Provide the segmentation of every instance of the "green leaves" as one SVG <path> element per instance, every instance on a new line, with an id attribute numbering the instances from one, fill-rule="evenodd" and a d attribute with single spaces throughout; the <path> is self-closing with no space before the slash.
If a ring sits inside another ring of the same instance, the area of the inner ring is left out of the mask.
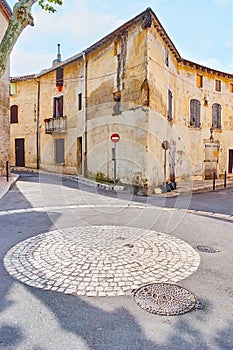
<path id="1" fill-rule="evenodd" d="M 63 3 L 63 1 L 61 0 L 39 0 L 39 4 L 41 7 L 41 8 L 50 13 L 52 12 L 52 13 L 56 12 L 56 10 L 54 6 L 52 5 L 62 5 Z"/>

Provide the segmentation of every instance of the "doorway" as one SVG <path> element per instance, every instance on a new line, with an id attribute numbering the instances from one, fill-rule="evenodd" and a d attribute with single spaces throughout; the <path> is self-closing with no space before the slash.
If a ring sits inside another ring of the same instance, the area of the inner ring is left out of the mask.
<path id="1" fill-rule="evenodd" d="M 15 139 L 15 166 L 24 167 L 25 165 L 25 151 L 24 142 L 25 142 L 24 138 L 17 138 L 19 139 Z"/>
<path id="2" fill-rule="evenodd" d="M 230 149 L 229 152 L 229 160 L 228 169 L 228 173 L 233 173 L 233 149 Z"/>
<path id="3" fill-rule="evenodd" d="M 77 169 L 78 175 L 82 175 L 82 137 L 78 137 L 80 138 L 77 138 Z"/>

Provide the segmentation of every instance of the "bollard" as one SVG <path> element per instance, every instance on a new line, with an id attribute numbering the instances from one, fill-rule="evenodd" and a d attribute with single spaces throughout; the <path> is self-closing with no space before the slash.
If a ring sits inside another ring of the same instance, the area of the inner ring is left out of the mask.
<path id="1" fill-rule="evenodd" d="M 226 188 L 226 178 L 227 172 L 225 170 L 224 175 L 224 188 Z"/>
<path id="2" fill-rule="evenodd" d="M 6 161 L 6 174 L 7 182 L 9 182 L 9 172 L 8 161 Z"/>
<path id="3" fill-rule="evenodd" d="M 213 192 L 215 189 L 215 183 L 216 175 L 217 174 L 213 173 Z"/>

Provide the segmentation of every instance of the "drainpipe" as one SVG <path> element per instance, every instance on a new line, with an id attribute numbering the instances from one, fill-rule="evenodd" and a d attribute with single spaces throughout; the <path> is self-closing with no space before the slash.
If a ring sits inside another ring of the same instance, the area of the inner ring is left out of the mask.
<path id="1" fill-rule="evenodd" d="M 86 54 L 84 50 L 82 53 L 83 57 L 84 67 L 84 177 L 87 177 L 87 69 Z"/>
<path id="2" fill-rule="evenodd" d="M 36 156 L 37 168 L 39 171 L 39 160 L 40 156 L 39 151 L 39 126 L 40 108 L 40 81 L 37 81 L 37 102 L 36 119 Z"/>

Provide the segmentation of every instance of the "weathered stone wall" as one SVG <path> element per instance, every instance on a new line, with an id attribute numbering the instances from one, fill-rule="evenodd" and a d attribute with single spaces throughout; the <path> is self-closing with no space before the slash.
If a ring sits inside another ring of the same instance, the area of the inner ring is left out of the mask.
<path id="1" fill-rule="evenodd" d="M 152 181 L 158 177 L 158 182 L 161 182 L 164 176 L 164 151 L 161 144 L 165 140 L 170 141 L 171 149 L 167 151 L 167 180 L 170 181 L 171 167 L 175 167 L 175 175 L 177 180 L 184 179 L 201 179 L 205 177 L 205 144 L 210 141 L 210 129 L 212 126 L 212 107 L 213 103 L 219 103 L 222 107 L 221 111 L 222 117 L 221 128 L 213 130 L 214 142 L 219 143 L 220 147 L 216 167 L 218 175 L 222 175 L 228 166 L 228 150 L 233 148 L 233 139 L 232 134 L 233 130 L 232 117 L 233 113 L 232 104 L 233 94 L 230 90 L 230 85 L 233 81 L 233 79 L 219 72 L 209 69 L 204 69 L 200 66 L 193 64 L 185 64 L 179 63 L 163 38 L 164 34 L 160 35 L 153 24 L 148 33 L 148 78 L 150 97 L 149 144 L 148 144 L 150 156 L 149 167 Z M 200 117 L 200 127 L 190 126 L 190 99 L 196 99 L 200 101 L 201 110 Z M 168 90 L 172 91 L 172 120 L 168 122 Z M 215 81 L 216 79 L 221 81 L 222 88 L 220 93 L 215 91 Z M 197 74 L 202 75 L 203 83 L 202 87 L 197 87 Z M 168 64 L 165 60 L 168 52 Z"/>
<path id="2" fill-rule="evenodd" d="M 10 139 L 9 116 L 9 102 L 10 104 L 9 97 L 9 66 L 5 73 L 0 80 L 0 176 L 6 175 L 6 161 L 9 161 L 10 143 Z M 8 22 L 7 22 L 6 18 L 2 15 L 0 10 L 0 40 L 1 40 L 7 27 Z"/>

